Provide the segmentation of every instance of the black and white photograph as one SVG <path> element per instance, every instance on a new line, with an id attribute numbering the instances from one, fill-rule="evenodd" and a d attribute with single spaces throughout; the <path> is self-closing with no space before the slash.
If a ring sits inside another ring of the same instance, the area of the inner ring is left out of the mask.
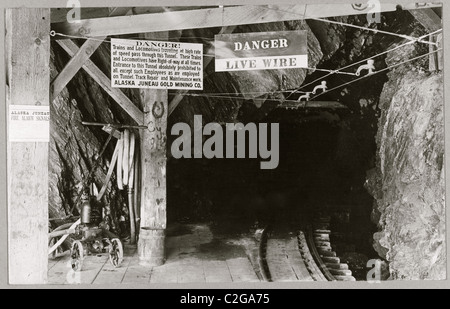
<path id="1" fill-rule="evenodd" d="M 442 281 L 447 280 L 445 155 L 443 3 L 365 0 L 358 3 L 291 3 L 190 5 L 185 1 L 177 5 L 135 5 L 124 0 L 121 6 L 95 5 L 82 0 L 70 0 L 59 7 L 7 7 L 3 9 L 6 94 L 5 112 L 7 171 L 7 285 L 151 287 L 196 285 L 212 287 L 237 284 L 270 288 L 280 284 L 355 284 L 360 282 L 380 284 L 409 281 Z M 244 302 L 269 303 L 267 294 L 246 298 Z M 180 303 L 196 303 L 200 299 L 185 297 Z"/>

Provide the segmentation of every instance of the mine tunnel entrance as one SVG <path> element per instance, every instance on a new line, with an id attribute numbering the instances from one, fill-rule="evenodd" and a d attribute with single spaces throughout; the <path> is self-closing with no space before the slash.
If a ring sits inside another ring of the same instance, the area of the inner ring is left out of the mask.
<path id="1" fill-rule="evenodd" d="M 378 229 L 370 220 L 374 200 L 364 187 L 366 172 L 374 160 L 376 148 L 374 141 L 373 131 L 355 133 L 353 129 L 355 119 L 362 119 L 361 115 L 356 116 L 348 109 L 336 110 L 300 108 L 296 110 L 277 108 L 268 114 L 262 122 L 267 123 L 279 123 L 279 165 L 274 169 L 260 169 L 260 159 L 170 159 L 168 163 L 168 223 L 208 223 L 228 233 L 237 233 L 270 226 L 295 231 L 312 222 L 315 217 L 330 217 L 332 230 L 342 235 L 340 255 L 349 252 L 355 255 L 365 255 L 364 260 L 376 258 L 377 254 L 372 248 L 372 236 Z M 361 134 L 368 135 L 361 139 Z"/>

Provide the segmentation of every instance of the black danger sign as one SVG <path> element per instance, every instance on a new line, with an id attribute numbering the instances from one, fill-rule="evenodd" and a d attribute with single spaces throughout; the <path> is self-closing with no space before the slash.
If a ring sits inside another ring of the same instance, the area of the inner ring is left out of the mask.
<path id="1" fill-rule="evenodd" d="M 230 71 L 259 70 L 275 69 L 304 68 L 308 67 L 307 48 L 307 32 L 303 30 L 297 31 L 268 32 L 260 33 L 226 34 L 215 36 L 215 44 L 216 54 L 215 63 L 217 72 Z"/>

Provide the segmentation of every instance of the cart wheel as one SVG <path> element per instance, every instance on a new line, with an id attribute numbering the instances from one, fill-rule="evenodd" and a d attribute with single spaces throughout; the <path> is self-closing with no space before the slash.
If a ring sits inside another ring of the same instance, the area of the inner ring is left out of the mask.
<path id="1" fill-rule="evenodd" d="M 75 241 L 73 244 L 71 252 L 71 265 L 73 270 L 76 271 L 81 271 L 82 265 L 83 265 L 84 255 L 84 251 L 83 244 L 79 241 Z"/>
<path id="2" fill-rule="evenodd" d="M 110 261 L 113 266 L 115 267 L 119 267 L 123 260 L 123 247 L 121 241 L 116 238 L 111 240 L 111 244 L 109 248 Z"/>

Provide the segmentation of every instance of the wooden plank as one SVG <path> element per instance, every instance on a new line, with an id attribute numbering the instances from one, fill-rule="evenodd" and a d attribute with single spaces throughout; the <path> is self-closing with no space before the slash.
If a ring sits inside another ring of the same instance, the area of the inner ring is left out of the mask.
<path id="1" fill-rule="evenodd" d="M 48 255 L 48 142 L 8 142 L 8 210 L 9 280 L 10 284 L 42 284 L 47 282 Z M 49 105 L 49 95 L 50 73 L 49 67 L 50 55 L 50 9 L 34 9 L 20 8 L 20 9 L 6 9 L 6 39 L 7 49 L 6 53 L 8 70 L 9 100 L 8 105 Z"/>
<path id="2" fill-rule="evenodd" d="M 106 6 L 105 8 L 81 8 L 81 19 L 86 19 L 103 17 L 107 17 L 109 14 L 109 10 Z M 51 23 L 64 22 L 68 21 L 67 20 L 67 16 L 68 12 L 72 10 L 72 8 L 54 8 L 52 9 L 51 10 Z"/>
<path id="3" fill-rule="evenodd" d="M 47 283 L 51 285 L 59 285 L 66 284 L 68 283 L 67 279 L 70 271 L 71 271 L 71 267 L 68 262 L 70 258 L 66 257 L 59 260 L 58 261 L 48 272 L 48 281 Z"/>
<path id="4" fill-rule="evenodd" d="M 215 261 L 207 260 L 203 262 L 203 266 L 205 278 L 206 282 L 232 282 L 232 279 L 231 274 L 226 261 Z"/>
<path id="5" fill-rule="evenodd" d="M 189 91 L 185 90 L 186 91 L 181 91 L 176 94 L 169 104 L 168 113 L 169 117 L 172 113 L 181 102 L 184 97 Z M 226 27 L 222 28 L 219 34 L 229 34 L 233 32 L 235 30 L 236 26 L 229 26 L 231 27 Z M 203 66 L 204 70 L 204 72 L 214 58 L 212 57 L 207 57 L 203 62 Z M 212 54 L 216 51 L 214 46 L 208 49 L 206 53 L 208 55 Z"/>
<path id="6" fill-rule="evenodd" d="M 240 258 L 228 259 L 226 262 L 230 272 L 233 282 L 258 282 L 260 281 L 248 258 Z"/>
<path id="7" fill-rule="evenodd" d="M 48 284 L 59 284 L 57 285 L 65 284 L 73 285 L 80 284 L 92 284 L 106 263 L 109 263 L 109 258 L 107 254 L 103 254 L 101 255 L 93 255 L 85 257 L 81 271 L 77 272 L 72 271 L 70 261 L 70 255 L 65 256 L 57 261 L 55 265 L 49 269 L 48 274 Z"/>
<path id="8" fill-rule="evenodd" d="M 144 229 L 151 230 L 165 230 L 167 222 L 166 215 L 166 207 L 167 203 L 166 190 L 166 168 L 167 160 L 166 156 L 168 95 L 168 90 L 141 89 L 140 93 L 144 114 L 144 124 L 149 128 L 145 130 L 141 130 L 140 140 L 141 158 L 141 177 L 142 181 L 141 196 L 141 233 Z M 157 246 L 157 239 L 148 238 L 144 239 L 141 237 L 138 244 L 139 252 L 144 252 L 140 249 L 144 247 L 149 247 L 153 249 L 152 256 L 164 257 L 164 241 L 158 243 L 163 245 Z M 168 40 L 168 32 L 163 32 L 158 34 L 143 34 L 141 37 L 148 40 Z M 157 266 L 161 264 L 163 260 L 155 260 L 153 266 Z M 141 255 L 140 260 L 146 260 Z"/>
<path id="9" fill-rule="evenodd" d="M 291 267 L 300 281 L 314 281 L 312 277 L 310 275 L 302 258 L 298 247 L 298 243 L 296 238 L 295 238 L 290 241 L 289 241 L 288 245 L 289 249 L 287 250 L 288 260 L 289 263 Z"/>
<path id="10" fill-rule="evenodd" d="M 72 275 L 73 281 L 71 284 L 92 284 L 99 274 L 102 269 L 106 263 L 109 263 L 109 258 L 108 254 L 104 254 L 100 255 L 93 255 L 85 257 L 83 263 L 82 270 L 78 274 Z"/>
<path id="11" fill-rule="evenodd" d="M 53 24 L 53 30 L 66 35 L 83 36 L 91 37 L 109 35 L 120 35 L 127 34 L 203 28 L 220 27 L 238 25 L 244 25 L 304 19 L 305 14 L 308 18 L 318 18 L 364 14 L 369 12 L 370 8 L 360 11 L 353 9 L 351 5 L 335 4 L 312 4 L 308 5 L 275 5 L 267 6 L 257 5 L 235 6 L 231 7 L 190 10 L 116 17 L 88 19 L 75 23 L 62 22 Z M 397 4 L 384 3 L 381 7 L 381 12 L 396 11 Z M 416 9 L 415 4 L 404 4 L 403 9 Z M 440 4 L 431 4 L 427 7 L 438 7 Z"/>
<path id="12" fill-rule="evenodd" d="M 442 28 L 442 19 L 433 9 L 429 8 L 417 10 L 409 10 L 410 14 L 429 32 L 434 32 Z M 429 55 L 429 71 L 435 71 L 443 68 L 443 63 L 442 53 L 434 53 Z M 438 47 L 431 45 L 429 47 L 429 53 L 434 52 Z M 428 38 L 431 41 L 436 42 L 437 36 L 438 35 L 434 35 Z"/>
<path id="13" fill-rule="evenodd" d="M 110 79 L 90 60 L 86 60 L 82 68 L 114 99 L 136 122 L 139 125 L 143 125 L 143 114 L 120 89 L 116 88 L 112 88 Z M 79 49 L 73 41 L 69 40 L 57 40 L 57 43 L 72 57 L 76 54 Z"/>
<path id="14" fill-rule="evenodd" d="M 93 282 L 93 284 L 118 284 L 122 283 L 123 279 L 132 260 L 134 256 L 126 255 L 125 253 L 123 263 L 119 267 L 115 267 L 108 261 L 104 265 L 100 272 Z"/>
<path id="15" fill-rule="evenodd" d="M 287 258 L 286 245 L 286 240 L 276 239 L 269 239 L 267 243 L 267 249 L 266 258 L 270 273 L 274 282 L 282 282 L 297 281 L 298 279 Z"/>
<path id="16" fill-rule="evenodd" d="M 80 15 L 80 19 L 86 19 L 106 17 L 111 16 L 124 16 L 131 11 L 132 7 L 115 7 L 111 8 L 105 7 L 98 7 L 96 8 L 81 8 Z M 67 20 L 67 16 L 68 12 L 72 10 L 72 8 L 55 8 L 51 10 L 51 23 L 66 22 Z"/>
<path id="17" fill-rule="evenodd" d="M 55 99 L 69 82 L 82 67 L 84 64 L 92 55 L 102 43 L 106 37 L 105 36 L 99 37 L 93 40 L 88 40 L 82 45 L 60 73 L 58 75 L 51 84 L 50 88 L 51 90 L 51 102 Z"/>
<path id="18" fill-rule="evenodd" d="M 409 13 L 414 16 L 421 25 L 430 32 L 433 32 L 438 30 L 442 28 L 442 19 L 430 8 L 424 8 L 426 9 L 409 10 Z"/>
<path id="19" fill-rule="evenodd" d="M 109 9 L 109 14 L 107 15 L 111 17 L 116 16 L 124 16 L 128 15 L 132 11 L 132 7 L 114 7 Z"/>
<path id="20" fill-rule="evenodd" d="M 150 282 L 151 284 L 160 283 L 177 283 L 178 281 L 178 272 L 181 267 L 178 263 L 172 263 L 168 264 L 153 268 L 151 273 Z"/>
<path id="21" fill-rule="evenodd" d="M 179 267 L 178 272 L 178 283 L 201 283 L 206 282 L 206 280 L 202 261 L 200 260 L 195 259 L 190 261 L 188 262 L 190 263 L 186 263 L 181 267 Z"/>
<path id="22" fill-rule="evenodd" d="M 144 267 L 140 265 L 139 264 L 138 256 L 134 255 L 132 260 L 128 268 L 122 281 L 122 284 L 149 284 L 152 270 L 151 268 Z"/>
<path id="23" fill-rule="evenodd" d="M 442 19 L 433 9 L 429 8 L 424 8 L 426 9 L 412 10 L 409 11 L 412 16 L 429 32 L 435 32 L 443 27 L 442 23 Z M 435 53 L 429 55 L 429 71 L 435 71 L 443 68 L 443 63 L 442 53 Z M 429 53 L 434 52 L 438 47 L 431 45 L 429 47 Z M 434 35 L 428 38 L 431 41 L 436 42 L 437 36 L 438 35 Z"/>

